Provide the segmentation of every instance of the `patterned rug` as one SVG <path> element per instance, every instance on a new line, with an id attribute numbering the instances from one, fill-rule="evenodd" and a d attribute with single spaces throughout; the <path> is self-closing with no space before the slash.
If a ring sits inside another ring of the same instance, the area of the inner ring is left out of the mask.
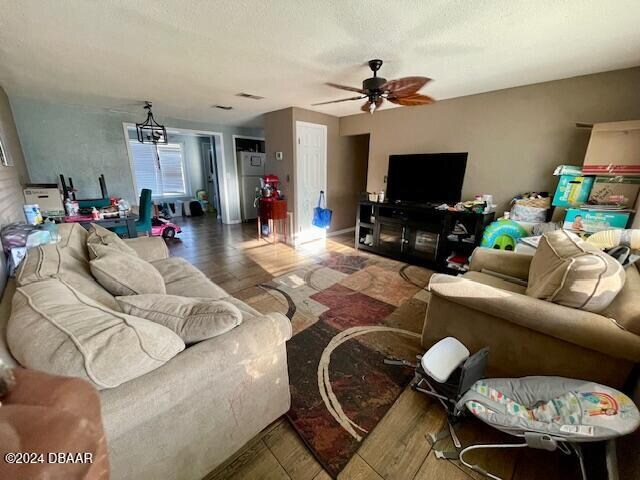
<path id="1" fill-rule="evenodd" d="M 329 253 L 318 258 L 315 263 L 280 276 L 270 282 L 243 294 L 243 300 L 262 312 L 277 311 L 287 314 L 292 321 L 294 336 L 287 344 L 292 403 L 288 416 L 295 429 L 328 473 L 335 478 L 359 448 L 366 435 L 373 430 L 412 378 L 411 369 L 384 365 L 383 360 L 388 355 L 413 361 L 421 351 L 420 334 L 425 316 L 428 294 L 424 289 L 432 272 L 426 269 L 379 257 Z"/>

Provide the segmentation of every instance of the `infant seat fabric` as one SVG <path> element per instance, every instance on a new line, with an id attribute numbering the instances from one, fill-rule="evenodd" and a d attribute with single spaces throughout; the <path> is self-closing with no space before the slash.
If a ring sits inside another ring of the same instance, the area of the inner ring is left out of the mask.
<path id="1" fill-rule="evenodd" d="M 513 435 L 521 435 L 525 432 L 545 433 L 571 441 L 581 442 L 600 441 L 632 433 L 640 423 L 640 414 L 632 400 L 622 393 L 612 388 L 594 383 L 560 377 L 533 376 L 520 378 L 487 379 L 476 382 L 458 402 L 457 408 L 461 410 L 465 407 L 477 417 L 494 427 Z"/>

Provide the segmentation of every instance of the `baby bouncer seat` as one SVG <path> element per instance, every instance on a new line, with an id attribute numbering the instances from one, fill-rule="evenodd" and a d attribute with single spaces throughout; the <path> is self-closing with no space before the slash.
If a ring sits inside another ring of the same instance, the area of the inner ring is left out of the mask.
<path id="1" fill-rule="evenodd" d="M 449 427 L 430 439 L 433 444 L 450 434 L 458 451 L 454 452 L 435 451 L 438 458 L 457 458 L 466 466 L 492 479 L 502 479 L 465 460 L 465 454 L 472 450 L 494 448 L 518 448 L 529 447 L 552 451 L 558 449 L 567 454 L 576 454 L 579 460 L 582 479 L 588 480 L 580 445 L 585 442 L 607 441 L 607 468 L 610 480 L 618 479 L 615 457 L 615 438 L 632 433 L 640 424 L 640 413 L 631 399 L 615 389 L 592 382 L 551 376 L 534 376 L 519 378 L 505 378 L 483 379 L 488 353 L 486 348 L 471 356 L 464 345 L 453 337 L 447 337 L 433 346 L 419 359 L 412 388 L 438 399 L 447 410 Z M 524 441 L 518 443 L 469 445 L 463 448 L 457 438 L 454 427 L 467 412 L 491 426 Z M 386 363 L 406 364 L 391 360 Z"/>

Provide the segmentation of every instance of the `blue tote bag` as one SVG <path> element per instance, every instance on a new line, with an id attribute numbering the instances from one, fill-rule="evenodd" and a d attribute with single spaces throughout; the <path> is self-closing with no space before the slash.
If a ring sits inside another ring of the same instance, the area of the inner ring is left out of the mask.
<path id="1" fill-rule="evenodd" d="M 331 222 L 332 214 L 332 210 L 326 208 L 326 202 L 323 190 L 320 194 L 317 207 L 315 209 L 314 207 L 312 224 L 319 228 L 329 228 Z"/>

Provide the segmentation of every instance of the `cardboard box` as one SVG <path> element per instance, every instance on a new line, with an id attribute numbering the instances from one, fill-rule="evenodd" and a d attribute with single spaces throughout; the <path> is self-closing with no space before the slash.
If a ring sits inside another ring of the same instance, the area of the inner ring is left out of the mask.
<path id="1" fill-rule="evenodd" d="M 588 200 L 592 186 L 594 182 L 594 177 L 584 176 L 561 175 L 559 181 L 552 203 L 553 206 L 565 207 L 576 206 L 583 204 Z"/>
<path id="2" fill-rule="evenodd" d="M 588 199 L 590 204 L 611 205 L 621 205 L 627 208 L 633 208 L 640 191 L 640 177 L 596 177 L 595 181 Z"/>
<path id="3" fill-rule="evenodd" d="M 579 176 L 583 176 L 582 166 L 568 165 L 559 165 L 554 171 L 553 175 L 556 176 L 566 175 Z"/>
<path id="4" fill-rule="evenodd" d="M 584 174 L 599 175 L 613 175 L 640 176 L 640 120 L 634 121 L 615 122 L 594 124 L 585 156 L 583 167 Z"/>
<path id="5" fill-rule="evenodd" d="M 593 233 L 604 230 L 617 229 L 624 229 L 628 224 L 630 213 L 628 212 L 602 211 L 572 208 L 567 211 L 563 227 L 565 229 L 585 233 Z"/>
<path id="6" fill-rule="evenodd" d="M 37 204 L 39 207 L 41 212 L 46 216 L 64 216 L 65 212 L 61 194 L 56 184 L 42 184 L 40 185 L 28 185 L 23 192 L 26 205 L 27 204 Z"/>

